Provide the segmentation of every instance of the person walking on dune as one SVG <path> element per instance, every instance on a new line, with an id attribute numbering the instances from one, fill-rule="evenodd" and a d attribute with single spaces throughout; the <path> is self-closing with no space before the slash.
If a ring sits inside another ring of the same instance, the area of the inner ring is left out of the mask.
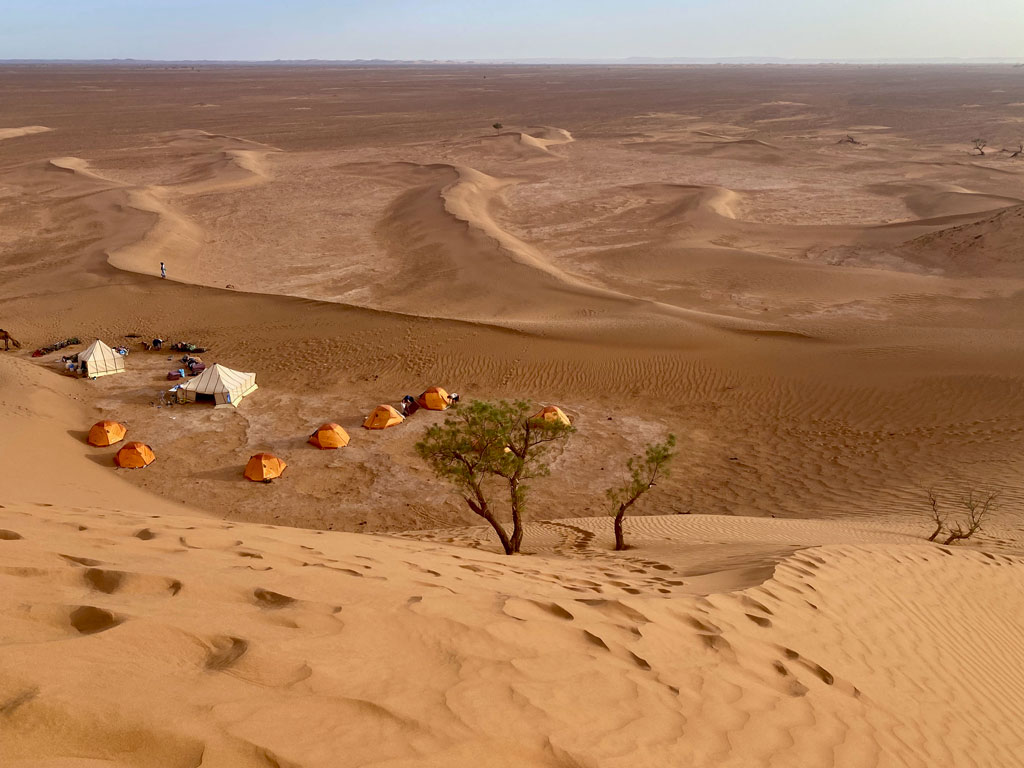
<path id="1" fill-rule="evenodd" d="M 166 268 L 165 263 L 161 260 L 160 265 L 161 278 L 166 278 Z"/>

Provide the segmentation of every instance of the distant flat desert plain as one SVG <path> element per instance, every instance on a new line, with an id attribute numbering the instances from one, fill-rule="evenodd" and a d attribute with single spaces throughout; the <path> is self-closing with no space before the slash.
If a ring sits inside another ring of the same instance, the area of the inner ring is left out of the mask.
<path id="1" fill-rule="evenodd" d="M 0 584 L 0 665 L 0 750 L 9 732 L 16 766 L 245 766 L 1022 765 L 1021 601 L 1024 494 L 1024 68 L 1012 66 L 254 66 L 0 65 L 0 323 L 23 347 L 0 354 Z M 415 443 L 446 414 L 424 411 L 381 433 L 360 429 L 366 413 L 438 385 L 468 400 L 520 399 L 562 407 L 578 430 L 531 489 L 523 557 L 501 558 L 493 534 L 414 452 Z M 180 354 L 142 350 L 153 337 L 202 345 L 202 360 L 256 373 L 259 388 L 236 409 L 162 403 Z M 672 432 L 678 459 L 629 525 L 635 549 L 611 554 L 606 489 L 620 478 L 626 458 Z M 967 492 L 999 494 L 984 531 L 964 546 L 929 545 L 928 490 L 950 511 Z M 32 351 L 69 337 L 129 347 L 126 373 L 93 381 L 66 376 L 59 358 L 83 345 L 32 358 Z M 145 470 L 114 470 L 113 451 L 85 446 L 84 434 L 96 419 L 118 419 L 158 456 Z M 269 485 L 246 482 L 241 468 L 259 450 L 284 457 L 287 473 Z M 348 448 L 318 452 L 305 441 L 321 422 L 337 422 L 353 436 Z M 413 705 L 402 685 L 412 679 L 425 690 Z M 120 697 L 136 703 L 127 721 L 117 715 Z"/>

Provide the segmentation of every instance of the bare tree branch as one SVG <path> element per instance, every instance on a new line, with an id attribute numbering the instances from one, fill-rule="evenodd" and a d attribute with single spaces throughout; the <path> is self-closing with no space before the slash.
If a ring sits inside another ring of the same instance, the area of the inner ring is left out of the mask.
<path id="1" fill-rule="evenodd" d="M 972 488 L 965 497 L 960 499 L 960 504 L 967 512 L 966 518 L 949 529 L 950 534 L 943 543 L 947 545 L 956 541 L 969 539 L 982 529 L 984 523 L 994 506 L 998 498 L 998 492 L 979 493 Z"/>
<path id="2" fill-rule="evenodd" d="M 946 524 L 948 514 L 941 511 L 939 507 L 939 503 L 933 489 L 928 489 L 927 494 L 930 506 L 930 518 L 935 524 L 935 528 L 932 534 L 928 537 L 928 541 L 934 541 L 942 532 Z"/>

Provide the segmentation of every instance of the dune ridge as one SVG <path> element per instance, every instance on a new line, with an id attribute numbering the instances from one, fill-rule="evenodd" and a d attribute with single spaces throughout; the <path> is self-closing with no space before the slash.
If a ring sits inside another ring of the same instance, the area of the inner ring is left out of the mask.
<path id="1" fill-rule="evenodd" d="M 742 589 L 706 584 L 635 553 L 631 572 L 604 559 L 509 558 L 430 543 L 219 522 L 181 516 L 13 505 L 0 510 L 0 524 L 23 538 L 2 541 L 0 609 L 3 613 L 0 696 L 9 727 L 4 756 L 14 767 L 43 759 L 105 760 L 124 766 L 185 766 L 205 762 L 242 766 L 429 765 L 612 766 L 699 762 L 753 765 L 822 763 L 848 767 L 900 763 L 917 766 L 1020 765 L 1022 741 L 1013 724 L 1024 711 L 1024 681 L 1018 667 L 999 663 L 1021 652 L 1019 584 L 1024 558 L 914 544 L 835 544 L 806 548 L 781 558 Z M 61 691 L 89 680 L 92 696 L 69 700 Z M 973 596 L 977 587 L 998 598 L 999 610 Z M 658 518 L 661 536 L 673 537 L 671 519 Z M 408 697 L 406 678 L 416 678 L 422 695 Z M 45 727 L 55 717 L 64 724 L 58 734 Z M 616 573 L 594 581 L 602 564 Z M 632 527 L 640 532 L 651 518 L 636 518 Z M 730 526 L 742 533 L 745 521 L 731 517 Z M 981 653 L 965 652 L 983 636 Z"/>
<path id="2" fill-rule="evenodd" d="M 52 130 L 51 128 L 39 125 L 33 125 L 14 128 L 0 128 L 0 141 L 40 133 L 48 132 Z"/>

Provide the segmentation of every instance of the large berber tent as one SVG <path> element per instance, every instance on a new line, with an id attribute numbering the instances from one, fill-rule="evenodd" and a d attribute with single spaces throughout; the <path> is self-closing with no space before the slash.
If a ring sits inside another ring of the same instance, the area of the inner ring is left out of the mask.
<path id="1" fill-rule="evenodd" d="M 124 372 L 125 368 L 124 357 L 100 340 L 96 340 L 84 351 L 78 354 L 78 362 L 84 374 L 92 378 Z"/>
<path id="2" fill-rule="evenodd" d="M 212 402 L 217 407 L 237 406 L 242 399 L 257 389 L 254 373 L 236 371 L 219 364 L 214 364 L 197 377 L 188 381 L 178 389 L 178 400 L 184 402 Z"/>

